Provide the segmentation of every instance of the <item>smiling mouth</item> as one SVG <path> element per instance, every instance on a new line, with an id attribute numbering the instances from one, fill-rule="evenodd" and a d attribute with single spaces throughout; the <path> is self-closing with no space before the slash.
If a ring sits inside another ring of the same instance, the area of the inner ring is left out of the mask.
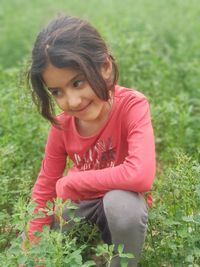
<path id="1" fill-rule="evenodd" d="M 88 107 L 92 102 L 93 101 L 90 102 L 85 106 L 82 108 L 76 110 L 72 110 L 72 112 L 81 112 L 87 109 Z"/>

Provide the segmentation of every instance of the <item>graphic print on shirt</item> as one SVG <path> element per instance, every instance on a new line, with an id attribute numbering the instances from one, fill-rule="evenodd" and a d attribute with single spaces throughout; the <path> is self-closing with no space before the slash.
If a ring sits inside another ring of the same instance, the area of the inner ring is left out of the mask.
<path id="1" fill-rule="evenodd" d="M 109 167 L 113 167 L 115 165 L 116 151 L 113 146 L 111 137 L 106 140 L 99 140 L 87 151 L 81 156 L 75 152 L 74 156 L 76 167 L 81 171 L 93 169 L 101 169 Z"/>

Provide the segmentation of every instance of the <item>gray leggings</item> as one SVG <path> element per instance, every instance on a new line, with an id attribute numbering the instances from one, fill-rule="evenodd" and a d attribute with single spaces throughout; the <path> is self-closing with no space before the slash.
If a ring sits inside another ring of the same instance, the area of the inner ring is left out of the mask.
<path id="1" fill-rule="evenodd" d="M 148 212 L 146 203 L 142 195 L 137 193 L 121 190 L 113 190 L 106 193 L 104 197 L 98 199 L 81 201 L 78 205 L 77 216 L 84 217 L 97 225 L 101 232 L 103 241 L 108 244 L 114 244 L 118 247 L 118 244 L 124 244 L 124 252 L 127 253 L 128 252 L 133 253 L 135 258 L 129 260 L 129 267 L 137 267 L 137 263 L 139 259 L 140 252 L 141 252 L 145 237 L 146 230 L 147 228 Z M 111 266 L 114 267 L 120 267 L 120 261 L 117 257 L 113 259 Z M 63 215 L 66 220 L 68 219 L 67 212 Z M 56 228 L 58 227 L 55 222 L 52 228 Z"/>

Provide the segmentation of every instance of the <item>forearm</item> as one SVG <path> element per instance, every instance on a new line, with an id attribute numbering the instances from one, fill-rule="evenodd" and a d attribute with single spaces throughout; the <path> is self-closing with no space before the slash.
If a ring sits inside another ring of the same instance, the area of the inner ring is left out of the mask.
<path id="1" fill-rule="evenodd" d="M 71 172 L 66 176 L 58 180 L 56 187 L 57 195 L 64 199 L 70 198 L 73 200 L 92 198 L 94 194 L 99 196 L 110 190 L 117 189 L 127 190 L 137 192 L 144 192 L 150 190 L 154 179 L 155 173 L 155 161 L 153 156 L 146 166 L 140 169 L 139 167 L 133 165 L 129 166 L 128 163 L 122 164 L 118 166 L 112 168 L 108 168 L 100 170 L 92 170 L 80 172 Z"/>

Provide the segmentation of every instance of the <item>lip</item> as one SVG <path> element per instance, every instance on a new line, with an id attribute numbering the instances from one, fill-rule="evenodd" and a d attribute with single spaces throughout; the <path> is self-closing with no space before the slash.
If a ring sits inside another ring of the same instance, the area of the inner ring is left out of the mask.
<path id="1" fill-rule="evenodd" d="M 85 111 L 90 105 L 93 101 L 90 101 L 87 105 L 82 108 L 76 110 L 72 110 L 72 112 L 78 112 L 76 113 L 80 112 Z"/>

